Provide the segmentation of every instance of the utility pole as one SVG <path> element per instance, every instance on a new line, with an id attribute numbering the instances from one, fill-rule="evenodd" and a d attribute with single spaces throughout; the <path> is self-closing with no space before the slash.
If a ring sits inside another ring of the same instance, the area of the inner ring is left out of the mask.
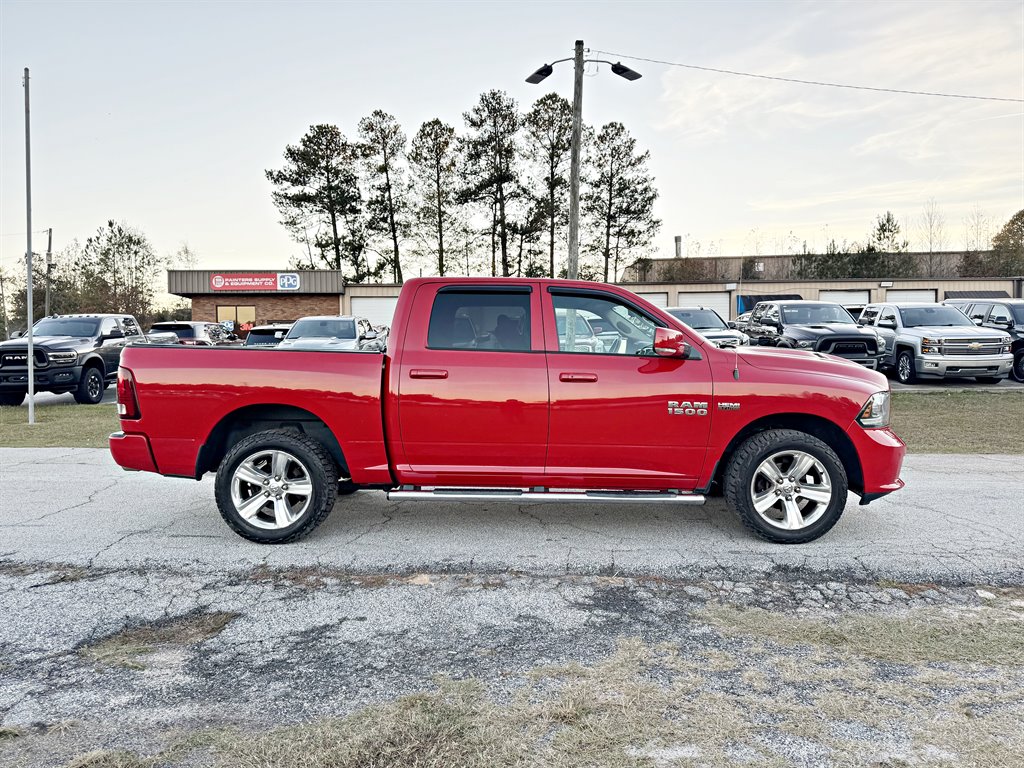
<path id="1" fill-rule="evenodd" d="M 32 238 L 32 231 L 30 125 L 30 85 L 29 68 L 25 67 L 24 72 L 25 112 L 25 148 L 26 170 L 26 212 L 27 226 L 26 267 L 27 265 L 26 314 L 27 329 L 28 419 L 29 426 L 35 424 L 34 401 L 35 388 L 34 383 L 33 301 Z"/>
<path id="2" fill-rule="evenodd" d="M 52 255 L 52 228 L 48 228 L 48 243 L 46 255 L 46 267 L 45 298 L 45 303 L 44 316 L 48 317 L 50 313 L 51 274 L 53 262 Z"/>
<path id="3" fill-rule="evenodd" d="M 584 66 L 584 42 L 578 39 L 575 43 L 574 62 L 574 89 L 571 137 L 570 200 L 567 278 L 575 281 L 578 277 L 579 253 L 579 234 L 580 172 L 582 129 L 582 97 Z"/>

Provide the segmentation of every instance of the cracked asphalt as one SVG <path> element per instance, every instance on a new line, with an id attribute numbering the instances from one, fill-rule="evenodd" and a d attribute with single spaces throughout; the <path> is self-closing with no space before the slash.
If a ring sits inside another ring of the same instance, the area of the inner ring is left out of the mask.
<path id="1" fill-rule="evenodd" d="M 250 543 L 234 535 L 221 520 L 214 503 L 212 475 L 199 482 L 121 471 L 103 449 L 0 449 L 0 464 L 4 485 L 16 490 L 5 495 L 0 559 L 122 569 L 161 567 L 200 573 L 222 573 L 262 566 L 277 568 L 322 568 L 351 573 L 518 573 L 687 577 L 762 577 L 790 569 L 858 578 L 953 583 L 1020 584 L 1024 573 L 1024 476 L 1019 455 L 908 455 L 904 468 L 905 489 L 861 508 L 852 493 L 842 520 L 828 535 L 813 543 L 787 548 L 750 537 L 719 497 L 702 507 L 587 505 L 425 502 L 388 502 L 380 492 L 362 492 L 341 498 L 330 518 L 309 537 L 295 544 L 271 547 Z"/>
<path id="2" fill-rule="evenodd" d="M 719 498 L 703 507 L 420 503 L 388 503 L 380 493 L 362 492 L 341 499 L 332 515 L 313 535 L 295 544 L 267 548 L 236 537 L 222 522 L 214 505 L 212 477 L 199 482 L 121 471 L 103 449 L 0 449 L 0 532 L 0 726 L 26 735 L 0 741 L 0 765 L 61 767 L 88 749 L 130 749 L 152 754 L 184 731 L 229 724 L 257 730 L 348 713 L 362 706 L 430 688 L 434 675 L 479 678 L 498 696 L 508 696 L 539 666 L 607 659 L 624 640 L 674 644 L 695 653 L 733 647 L 696 618 L 709 603 L 759 607 L 793 616 L 918 610 L 978 610 L 1004 592 L 1024 608 L 1024 483 L 1019 456 L 910 455 L 903 476 L 908 488 L 863 508 L 852 496 L 842 521 L 822 540 L 793 548 L 751 538 Z M 157 643 L 140 656 L 138 667 L 95 662 L 84 651 L 131 631 L 215 613 L 235 617 L 215 636 L 182 643 Z M 831 766 L 812 749 L 799 760 L 782 751 L 787 765 Z M 734 686 L 728 675 L 710 685 Z"/>

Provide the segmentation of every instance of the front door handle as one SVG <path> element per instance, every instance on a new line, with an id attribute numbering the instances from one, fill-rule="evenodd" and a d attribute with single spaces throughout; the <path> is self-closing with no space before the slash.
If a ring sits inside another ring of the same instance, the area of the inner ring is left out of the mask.
<path id="1" fill-rule="evenodd" d="M 560 374 L 559 379 L 561 382 L 574 383 L 590 383 L 597 382 L 598 378 L 597 374 L 591 373 L 569 372 L 564 372 Z"/>
<path id="2" fill-rule="evenodd" d="M 410 369 L 410 378 L 417 379 L 447 379 L 449 371 L 441 369 Z"/>

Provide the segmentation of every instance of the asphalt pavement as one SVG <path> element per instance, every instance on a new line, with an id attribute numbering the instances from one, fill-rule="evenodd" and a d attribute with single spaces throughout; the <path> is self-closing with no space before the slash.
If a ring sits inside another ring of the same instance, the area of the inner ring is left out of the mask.
<path id="1" fill-rule="evenodd" d="M 324 569 L 344 573 L 522 573 L 534 575 L 653 575 L 676 578 L 765 577 L 790 572 L 874 580 L 932 581 L 953 584 L 1019 584 L 1024 574 L 1024 476 L 1019 455 L 909 455 L 903 468 L 907 488 L 861 508 L 853 493 L 840 523 L 819 541 L 787 548 L 750 537 L 721 499 L 713 498 L 703 507 L 638 506 L 433 502 L 388 502 L 380 492 L 362 492 L 340 499 L 330 518 L 305 540 L 284 546 L 256 545 L 233 534 L 222 521 L 215 506 L 212 475 L 199 482 L 120 470 L 104 449 L 0 449 L 0 475 L 5 488 L 0 561 L 64 564 L 119 569 L 159 567 L 205 574 L 248 570 L 255 567 Z"/>

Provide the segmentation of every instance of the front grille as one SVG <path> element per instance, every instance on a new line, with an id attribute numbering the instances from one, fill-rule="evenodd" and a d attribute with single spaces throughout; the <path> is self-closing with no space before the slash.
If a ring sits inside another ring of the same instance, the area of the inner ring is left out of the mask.
<path id="1" fill-rule="evenodd" d="M 844 357 L 862 357 L 876 354 L 876 346 L 875 340 L 862 337 L 854 338 L 840 338 L 824 338 L 819 344 L 817 351 Z"/>
<path id="2" fill-rule="evenodd" d="M 1001 353 L 1006 342 L 998 338 L 987 337 L 989 338 L 959 339 L 942 339 L 941 344 L 941 353 L 947 355 L 996 355 Z"/>
<path id="3" fill-rule="evenodd" d="M 0 353 L 0 367 L 7 369 L 27 369 L 27 348 L 22 350 L 6 352 Z M 34 349 L 35 368 L 44 368 L 48 366 L 48 359 L 45 352 L 39 349 Z"/>

